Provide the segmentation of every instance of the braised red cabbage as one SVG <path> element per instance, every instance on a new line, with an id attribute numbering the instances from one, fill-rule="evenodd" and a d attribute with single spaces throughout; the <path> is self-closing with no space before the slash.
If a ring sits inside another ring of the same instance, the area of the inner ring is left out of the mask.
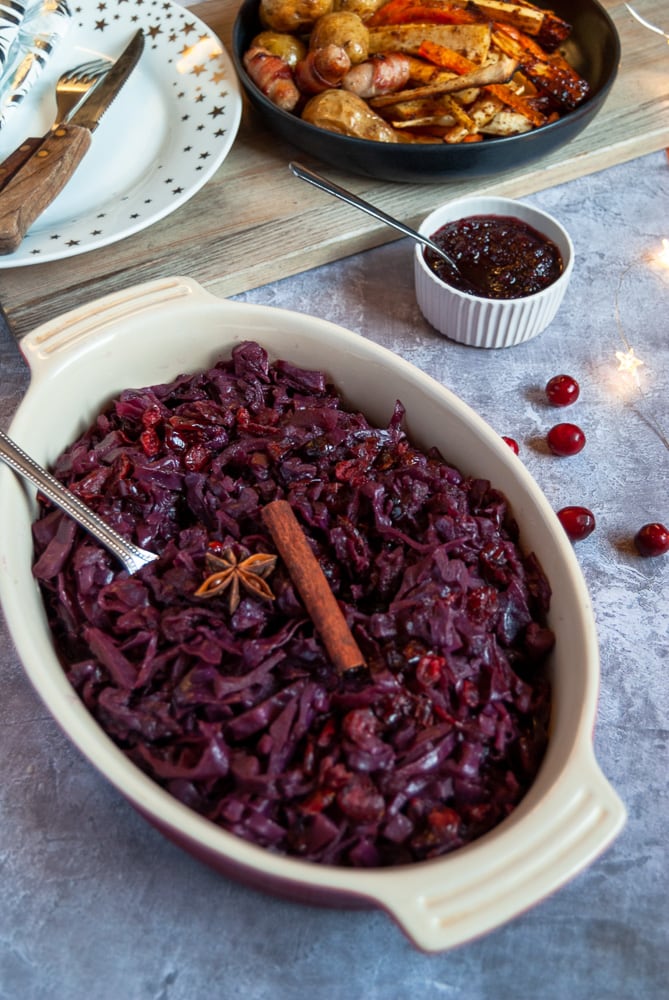
<path id="1" fill-rule="evenodd" d="M 404 410 L 398 401 L 386 427 L 373 428 L 361 413 L 349 411 L 323 373 L 302 370 L 284 360 L 271 364 L 263 347 L 246 341 L 208 372 L 181 376 L 169 384 L 124 391 L 56 462 L 54 473 L 122 534 L 161 556 L 133 577 L 60 512 L 45 506 L 34 526 L 35 564 L 57 648 L 68 678 L 93 716 L 130 759 L 172 794 L 212 822 L 265 848 L 321 863 L 351 866 L 386 866 L 440 856 L 484 834 L 513 811 L 534 779 L 545 751 L 551 699 L 544 661 L 554 642 L 546 621 L 551 589 L 535 557 L 521 554 L 516 524 L 504 498 L 487 480 L 464 477 L 437 453 L 414 448 L 402 428 Z M 276 600 L 261 600 L 247 591 L 232 615 L 224 596 L 204 600 L 193 595 L 207 575 L 206 554 L 230 546 L 237 556 L 275 551 L 259 515 L 262 505 L 278 497 L 290 501 L 366 658 L 366 669 L 339 675 L 332 666 L 280 560 L 268 581 Z"/>

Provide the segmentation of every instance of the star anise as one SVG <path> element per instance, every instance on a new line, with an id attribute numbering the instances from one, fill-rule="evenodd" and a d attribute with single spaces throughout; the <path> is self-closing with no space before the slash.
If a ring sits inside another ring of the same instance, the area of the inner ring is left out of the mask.
<path id="1" fill-rule="evenodd" d="M 231 614 L 237 609 L 241 598 L 240 587 L 257 597 L 267 600 L 274 600 L 274 595 L 264 578 L 272 572 L 277 561 L 277 556 L 260 552 L 250 555 L 240 561 L 234 550 L 229 546 L 218 556 L 207 552 L 206 561 L 210 574 L 195 592 L 195 596 L 209 598 L 228 591 L 228 605 Z"/>

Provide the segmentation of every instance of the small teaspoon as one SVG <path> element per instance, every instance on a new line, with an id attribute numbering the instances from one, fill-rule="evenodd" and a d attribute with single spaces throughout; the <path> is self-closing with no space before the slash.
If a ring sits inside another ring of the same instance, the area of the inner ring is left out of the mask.
<path id="1" fill-rule="evenodd" d="M 291 161 L 288 166 L 295 176 L 310 183 L 314 186 L 365 212 L 380 221 L 394 228 L 430 250 L 446 262 L 452 270 L 459 274 L 470 284 L 469 279 L 463 275 L 461 269 L 453 258 L 430 239 L 366 201 L 296 161 Z"/>
<path id="2" fill-rule="evenodd" d="M 25 452 L 10 438 L 0 430 L 0 461 L 4 462 L 17 473 L 33 483 L 41 493 L 67 514 L 117 557 L 131 575 L 146 565 L 159 557 L 129 542 L 107 524 L 84 504 L 76 495 L 64 486 Z"/>

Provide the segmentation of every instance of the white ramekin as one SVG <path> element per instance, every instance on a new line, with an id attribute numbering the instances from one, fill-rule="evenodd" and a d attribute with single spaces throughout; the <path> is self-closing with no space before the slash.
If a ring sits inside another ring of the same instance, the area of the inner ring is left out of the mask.
<path id="1" fill-rule="evenodd" d="M 624 824 L 625 808 L 595 762 L 592 735 L 597 706 L 599 659 L 593 612 L 580 568 L 564 530 L 537 484 L 499 435 L 449 390 L 390 351 L 329 322 L 289 311 L 216 299 L 191 280 L 175 276 L 134 287 L 82 306 L 39 327 L 20 342 L 31 371 L 31 384 L 11 424 L 10 435 L 42 464 L 49 465 L 89 424 L 104 404 L 124 388 L 162 383 L 182 373 L 204 369 L 229 354 L 233 345 L 250 338 L 264 345 L 271 357 L 326 371 L 350 405 L 357 406 L 374 422 L 386 425 L 399 398 L 407 409 L 407 432 L 421 447 L 435 446 L 466 474 L 484 476 L 505 493 L 520 527 L 522 547 L 536 553 L 554 589 L 549 621 L 557 637 L 551 664 L 553 691 L 551 733 L 547 752 L 535 782 L 515 811 L 499 826 L 475 842 L 440 859 L 392 868 L 365 870 L 319 865 L 272 853 L 236 837 L 185 807 L 131 763 L 97 724 L 72 689 L 56 657 L 39 590 L 32 574 L 31 524 L 36 513 L 35 496 L 6 467 L 0 467 L 0 597 L 11 634 L 27 674 L 49 711 L 88 760 L 164 835 L 218 871 L 259 887 L 312 903 L 347 906 L 376 906 L 388 911 L 418 948 L 433 952 L 463 943 L 509 920 L 572 878 L 608 846 Z"/>
<path id="2" fill-rule="evenodd" d="M 416 244 L 414 259 L 415 292 L 420 309 L 429 323 L 448 338 L 473 347 L 502 348 L 517 345 L 534 337 L 544 330 L 554 318 L 567 290 L 574 263 L 574 248 L 568 233 L 554 217 L 540 210 L 516 200 L 489 196 L 472 196 L 452 201 L 434 210 L 419 227 L 420 235 L 431 237 L 446 223 L 473 216 L 486 215 L 511 216 L 525 222 L 554 242 L 560 251 L 563 259 L 563 272 L 555 282 L 540 292 L 523 298 L 502 300 L 478 297 L 463 292 L 442 282 L 425 262 L 423 246 Z"/>

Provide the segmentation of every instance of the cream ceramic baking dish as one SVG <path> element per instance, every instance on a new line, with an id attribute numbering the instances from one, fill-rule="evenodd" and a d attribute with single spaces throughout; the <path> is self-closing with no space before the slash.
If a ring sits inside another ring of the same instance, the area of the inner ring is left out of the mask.
<path id="1" fill-rule="evenodd" d="M 163 834 L 220 872 L 297 900 L 330 905 L 381 907 L 391 915 L 417 947 L 430 953 L 461 944 L 511 919 L 571 879 L 608 846 L 624 824 L 626 810 L 594 759 L 592 740 L 599 680 L 598 644 L 589 597 L 570 543 L 543 494 L 517 457 L 488 425 L 447 389 L 394 354 L 329 322 L 292 312 L 216 299 L 191 280 L 175 277 L 137 286 L 85 305 L 36 329 L 20 343 L 31 372 L 31 383 L 10 427 L 11 437 L 45 466 L 87 426 L 104 403 L 123 388 L 168 381 L 178 374 L 210 366 L 239 341 L 257 339 L 272 357 L 327 371 L 348 402 L 359 406 L 372 421 L 386 422 L 398 397 L 406 405 L 408 433 L 422 446 L 437 445 L 462 472 L 483 475 L 507 495 L 521 529 L 521 544 L 537 553 L 554 590 L 550 621 L 557 638 L 552 664 L 554 693 L 550 744 L 537 779 L 515 812 L 491 833 L 441 859 L 392 868 L 365 870 L 325 866 L 277 855 L 239 839 L 192 812 L 138 770 L 106 736 L 73 693 L 55 655 L 38 589 L 31 575 L 31 524 L 35 511 L 34 490 L 25 488 L 8 468 L 0 468 L 0 597 L 11 633 L 30 680 L 51 713 L 86 758 Z"/>

